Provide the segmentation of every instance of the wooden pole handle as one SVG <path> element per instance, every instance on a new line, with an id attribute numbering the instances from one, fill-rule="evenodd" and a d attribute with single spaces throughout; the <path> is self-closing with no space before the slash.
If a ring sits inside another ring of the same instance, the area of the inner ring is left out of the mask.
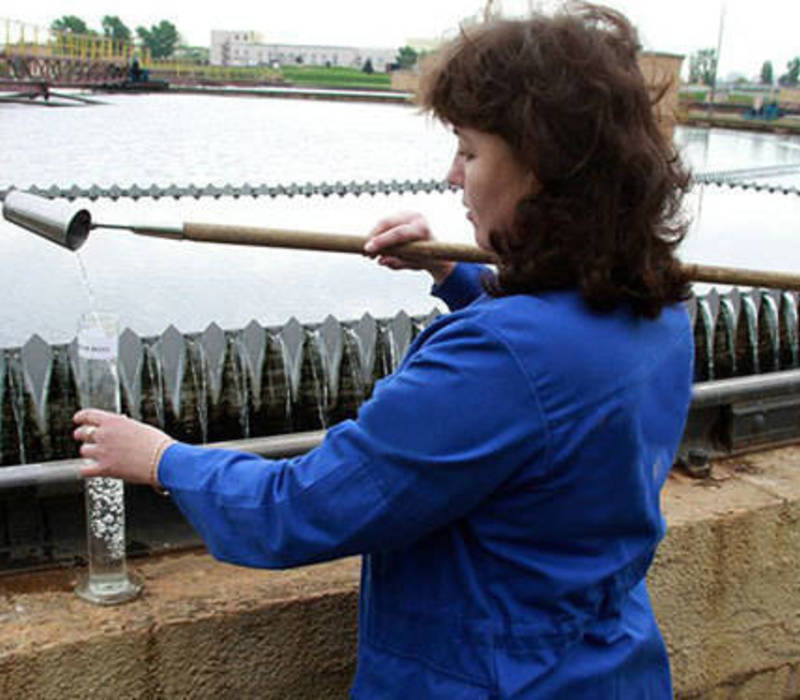
<path id="1" fill-rule="evenodd" d="M 776 272 L 739 268 L 734 268 L 687 263 L 683 266 L 691 280 L 716 284 L 738 285 L 800 291 L 800 275 L 786 272 Z"/>
<path id="2" fill-rule="evenodd" d="M 184 223 L 182 237 L 196 241 L 323 251 L 360 254 L 365 255 L 364 246 L 368 238 L 364 236 L 252 227 L 231 226 L 195 223 Z M 396 246 L 382 252 L 409 259 L 430 259 L 468 262 L 491 263 L 496 262 L 493 255 L 474 246 L 436 241 L 420 241 Z"/>
<path id="3" fill-rule="evenodd" d="M 368 239 L 364 236 L 277 229 L 196 223 L 186 223 L 183 227 L 183 237 L 195 241 L 348 253 L 365 255 L 363 248 Z M 773 288 L 800 291 L 800 274 L 714 266 L 689 263 L 682 265 L 692 280 L 707 283 Z M 497 261 L 494 255 L 474 246 L 437 241 L 425 241 L 403 244 L 381 252 L 408 259 L 430 259 L 493 264 Z"/>

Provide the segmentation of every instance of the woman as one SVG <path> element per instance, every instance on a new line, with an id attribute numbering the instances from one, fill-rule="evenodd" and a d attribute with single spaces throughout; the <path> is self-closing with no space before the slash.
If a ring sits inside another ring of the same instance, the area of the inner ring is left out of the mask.
<path id="1" fill-rule="evenodd" d="M 176 443 L 159 431 L 119 416 L 86 409 L 75 416 L 82 455 L 98 462 L 84 472 L 165 486 L 218 559 L 250 566 L 287 567 L 363 553 L 358 666 L 352 693 L 356 698 L 671 698 L 668 657 L 649 604 L 644 578 L 664 529 L 658 497 L 679 443 L 690 398 L 692 345 L 689 323 L 681 303 L 688 285 L 672 253 L 685 232 L 676 215 L 687 178 L 657 128 L 636 60 L 636 33 L 622 16 L 610 10 L 583 5 L 571 13 L 471 28 L 445 50 L 422 84 L 422 106 L 453 127 L 459 147 L 447 178 L 460 189 L 479 246 L 499 256 L 496 276 L 475 265 L 431 264 L 435 292 L 453 311 L 430 325 L 414 342 L 398 371 L 378 385 L 356 420 L 333 426 L 321 447 L 300 458 L 275 461 Z M 426 222 L 417 214 L 400 214 L 377 225 L 365 250 L 391 268 L 405 267 L 388 249 L 397 242 L 431 237 Z"/>

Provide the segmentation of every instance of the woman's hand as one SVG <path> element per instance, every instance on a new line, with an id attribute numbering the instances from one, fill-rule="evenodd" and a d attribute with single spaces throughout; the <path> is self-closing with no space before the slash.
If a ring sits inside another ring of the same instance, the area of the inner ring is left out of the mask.
<path id="1" fill-rule="evenodd" d="M 432 275 L 437 284 L 441 284 L 449 275 L 455 266 L 453 262 L 434 260 L 425 262 L 405 260 L 401 258 L 381 253 L 381 251 L 400 244 L 416 241 L 433 240 L 433 235 L 425 218 L 417 212 L 399 212 L 378 222 L 369 234 L 369 238 L 364 248 L 366 254 L 377 259 L 378 263 L 392 269 L 425 269 Z"/>
<path id="2" fill-rule="evenodd" d="M 166 447 L 175 441 L 160 430 L 118 414 L 90 408 L 78 411 L 72 419 L 78 425 L 73 434 L 74 438 L 81 443 L 80 456 L 94 460 L 94 464 L 81 467 L 83 477 L 113 477 L 136 483 L 144 483 L 158 487 L 157 476 L 157 462 Z"/>

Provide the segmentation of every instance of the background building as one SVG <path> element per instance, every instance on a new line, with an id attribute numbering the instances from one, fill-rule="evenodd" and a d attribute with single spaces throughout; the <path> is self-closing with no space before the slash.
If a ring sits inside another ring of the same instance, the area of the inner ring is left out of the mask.
<path id="1" fill-rule="evenodd" d="M 212 65 L 237 66 L 279 65 L 292 64 L 319 66 L 337 66 L 361 69 L 368 59 L 376 72 L 385 72 L 395 61 L 397 54 L 397 48 L 368 48 L 341 46 L 311 45 L 264 43 L 256 32 L 248 31 L 238 31 L 214 30 L 211 34 L 211 46 L 210 61 Z"/>

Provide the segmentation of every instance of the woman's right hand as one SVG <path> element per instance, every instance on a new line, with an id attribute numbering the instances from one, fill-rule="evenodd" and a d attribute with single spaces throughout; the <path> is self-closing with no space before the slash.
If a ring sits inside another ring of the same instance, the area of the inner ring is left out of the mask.
<path id="1" fill-rule="evenodd" d="M 72 436 L 81 443 L 79 452 L 82 457 L 93 461 L 80 469 L 83 477 L 109 477 L 120 478 L 133 483 L 144 483 L 158 487 L 157 470 L 160 457 L 165 449 L 175 441 L 159 429 L 133 420 L 123 415 L 91 408 L 78 411 L 72 419 L 77 426 Z"/>
<path id="2" fill-rule="evenodd" d="M 433 236 L 426 219 L 417 212 L 404 211 L 387 217 L 379 221 L 369 234 L 364 250 L 368 256 L 376 258 L 379 264 L 396 270 L 401 269 L 425 269 L 431 274 L 437 284 L 441 284 L 449 275 L 455 266 L 453 262 L 447 261 L 433 260 L 426 262 L 407 260 L 383 253 L 387 249 L 397 245 L 414 241 L 433 240 Z"/>

